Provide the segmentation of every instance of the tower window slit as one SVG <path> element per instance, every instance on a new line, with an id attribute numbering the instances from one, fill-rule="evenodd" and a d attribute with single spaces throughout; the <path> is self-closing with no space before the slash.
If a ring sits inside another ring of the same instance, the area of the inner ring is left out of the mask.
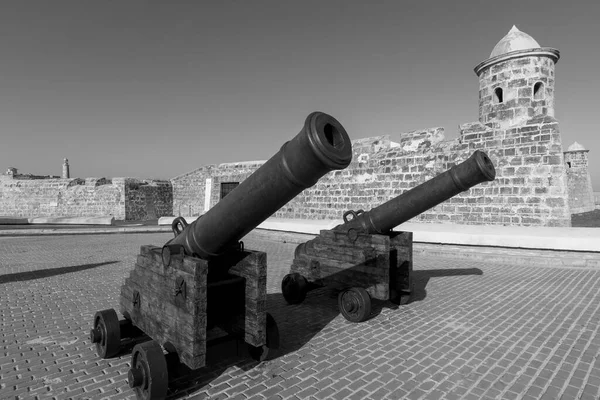
<path id="1" fill-rule="evenodd" d="M 494 90 L 494 94 L 495 102 L 498 103 L 502 103 L 503 101 L 503 92 L 502 88 L 497 88 Z"/>
<path id="2" fill-rule="evenodd" d="M 534 86 L 533 91 L 534 100 L 540 100 L 544 98 L 544 86 L 543 82 L 536 82 Z"/>

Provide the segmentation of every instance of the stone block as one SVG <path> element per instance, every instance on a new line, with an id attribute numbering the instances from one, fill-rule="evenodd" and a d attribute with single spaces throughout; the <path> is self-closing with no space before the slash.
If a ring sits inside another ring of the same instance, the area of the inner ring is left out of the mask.
<path id="1" fill-rule="evenodd" d="M 521 219 L 522 224 L 527 225 L 542 225 L 542 220 L 539 218 L 532 217 L 526 216 L 522 216 Z"/>
<path id="2" fill-rule="evenodd" d="M 515 157 L 510 160 L 510 165 L 515 166 L 523 165 L 523 158 L 521 157 Z"/>
<path id="3" fill-rule="evenodd" d="M 532 204 L 538 204 L 542 201 L 540 197 L 526 197 L 525 199 L 525 203 Z"/>
<path id="4" fill-rule="evenodd" d="M 523 87 L 518 89 L 518 96 L 521 98 L 526 98 L 522 100 L 525 100 L 530 101 L 529 99 L 531 98 L 532 94 L 532 88 L 530 87 Z"/>
<path id="5" fill-rule="evenodd" d="M 532 63 L 531 58 L 527 57 L 523 57 L 525 58 L 521 58 L 514 61 L 514 65 L 518 67 L 519 66 L 526 66 L 531 64 Z"/>
<path id="6" fill-rule="evenodd" d="M 466 141 L 479 140 L 481 139 L 481 134 L 479 133 L 475 133 L 471 134 L 467 134 L 463 136 L 462 135 L 462 139 Z"/>
<path id="7" fill-rule="evenodd" d="M 548 206 L 553 207 L 560 207 L 565 206 L 565 202 L 564 198 L 547 198 L 546 201 L 545 201 Z"/>
<path id="8" fill-rule="evenodd" d="M 553 155 L 551 156 L 547 156 L 547 160 L 546 162 L 551 165 L 561 165 L 563 160 L 562 161 L 562 157 L 558 155 Z"/>
<path id="9" fill-rule="evenodd" d="M 522 88 L 528 86 L 527 80 L 522 78 L 520 79 L 516 79 L 509 82 L 508 85 L 509 88 Z"/>
<path id="10" fill-rule="evenodd" d="M 533 156 L 532 155 L 524 157 L 524 161 L 523 159 L 525 165 L 536 164 L 540 163 L 542 160 L 541 156 Z"/>

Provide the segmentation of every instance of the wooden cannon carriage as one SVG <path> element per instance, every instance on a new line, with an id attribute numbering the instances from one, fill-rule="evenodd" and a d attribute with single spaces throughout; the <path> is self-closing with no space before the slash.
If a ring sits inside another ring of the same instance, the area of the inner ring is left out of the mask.
<path id="1" fill-rule="evenodd" d="M 341 289 L 338 298 L 339 309 L 346 319 L 353 322 L 361 322 L 369 318 L 371 311 L 371 299 L 386 300 L 401 304 L 409 300 L 412 288 L 412 232 L 393 232 L 393 228 L 450 198 L 482 182 L 495 180 L 495 167 L 486 154 L 477 150 L 465 161 L 424 183 L 369 211 L 348 211 L 343 215 L 344 223 L 330 230 L 322 230 L 316 238 L 301 244 L 295 249 L 295 257 L 289 273 L 282 279 L 282 294 L 289 304 L 301 303 L 309 291 L 318 287 L 327 286 Z"/>
<path id="2" fill-rule="evenodd" d="M 209 331 L 214 328 L 240 338 L 247 343 L 250 355 L 257 360 L 265 360 L 270 349 L 278 348 L 279 336 L 276 322 L 266 311 L 266 287 L 267 269 L 265 252 L 246 250 L 239 240 L 303 190 L 314 185 L 326 172 L 345 168 L 352 159 L 351 140 L 339 122 L 327 114 L 316 112 L 309 115 L 301 132 L 293 139 L 283 145 L 280 151 L 205 214 L 189 225 L 181 217 L 174 220 L 172 225 L 175 237 L 162 247 L 142 246 L 135 267 L 121 288 L 120 309 L 125 319 L 120 321 L 113 309 L 96 312 L 90 336 L 100 357 L 107 358 L 117 355 L 124 346 L 142 338 L 133 348 L 128 380 L 139 399 L 161 399 L 166 396 L 169 378 L 169 370 L 164 353 L 175 354 L 180 362 L 193 370 L 204 366 Z"/>

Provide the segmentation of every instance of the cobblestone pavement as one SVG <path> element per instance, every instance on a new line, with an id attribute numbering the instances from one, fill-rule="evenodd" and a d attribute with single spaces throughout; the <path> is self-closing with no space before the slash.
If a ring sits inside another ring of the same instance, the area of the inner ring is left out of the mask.
<path id="1" fill-rule="evenodd" d="M 388 303 L 375 304 L 376 316 L 360 325 L 347 322 L 338 312 L 335 291 L 324 288 L 310 293 L 303 304 L 288 307 L 280 294 L 280 283 L 288 268 L 295 245 L 271 241 L 251 235 L 244 240 L 247 248 L 268 251 L 268 307 L 279 325 L 283 346 L 273 360 L 258 364 L 245 356 L 245 348 L 232 341 L 209 349 L 209 366 L 172 381 L 169 398 L 206 399 L 326 399 L 577 399 L 598 399 L 600 395 L 600 269 L 577 267 L 541 267 L 521 265 L 513 254 L 501 263 L 460 260 L 416 254 L 414 262 L 416 290 L 412 303 L 393 310 Z M 0 239 L 0 399 L 135 399 L 127 383 L 130 354 L 125 354 L 101 361 L 87 338 L 95 311 L 118 307 L 119 290 L 142 244 L 164 244 L 170 234 L 131 234 L 127 235 L 57 236 Z"/>

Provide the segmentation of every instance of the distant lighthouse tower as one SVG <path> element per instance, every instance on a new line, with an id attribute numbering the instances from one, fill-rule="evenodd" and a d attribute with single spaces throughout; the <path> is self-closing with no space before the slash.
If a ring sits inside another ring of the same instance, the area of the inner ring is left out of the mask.
<path id="1" fill-rule="evenodd" d="M 62 178 L 64 179 L 68 179 L 70 178 L 70 174 L 68 160 L 67 158 L 64 158 L 64 160 L 62 168 Z"/>

